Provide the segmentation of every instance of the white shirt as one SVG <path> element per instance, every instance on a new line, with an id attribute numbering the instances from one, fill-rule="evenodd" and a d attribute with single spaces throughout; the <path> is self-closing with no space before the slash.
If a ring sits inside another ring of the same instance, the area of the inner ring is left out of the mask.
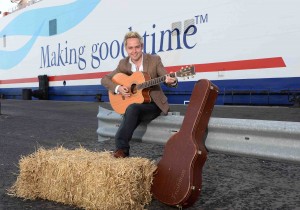
<path id="1" fill-rule="evenodd" d="M 137 71 L 137 67 L 132 61 L 130 57 L 129 62 L 131 65 L 131 70 L 132 72 L 136 72 Z M 138 71 L 143 71 L 143 55 L 142 58 L 141 65 L 139 67 Z"/>

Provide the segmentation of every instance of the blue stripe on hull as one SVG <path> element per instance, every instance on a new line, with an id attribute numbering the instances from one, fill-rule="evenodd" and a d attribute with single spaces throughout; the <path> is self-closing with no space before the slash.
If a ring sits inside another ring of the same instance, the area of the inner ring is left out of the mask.
<path id="1" fill-rule="evenodd" d="M 211 81 L 219 87 L 220 92 L 216 103 L 221 104 L 268 105 L 289 105 L 293 104 L 293 100 L 296 95 L 300 96 L 300 77 L 295 78 L 257 79 L 231 80 L 221 80 Z M 108 97 L 107 92 L 103 86 L 99 85 L 92 85 L 88 86 L 71 86 L 49 87 L 49 99 L 52 100 L 75 101 L 108 101 Z M 182 104 L 186 101 L 189 101 L 195 82 L 194 80 L 189 82 L 183 82 L 179 84 L 178 88 L 168 88 L 162 85 L 164 91 L 168 97 L 170 103 L 175 104 Z M 6 89 L 0 89 L 0 94 L 4 94 L 5 98 L 14 99 L 22 99 L 22 88 L 10 88 Z M 36 87 L 31 89 L 37 89 Z"/>
<path id="2" fill-rule="evenodd" d="M 217 99 L 217 104 L 228 104 L 261 105 L 290 105 L 294 103 L 293 100 L 295 96 L 300 95 L 300 80 L 299 76 L 294 78 L 281 78 L 259 79 L 250 79 L 228 80 L 216 80 L 212 82 L 219 87 L 219 95 Z M 172 89 L 163 87 L 164 91 L 169 95 L 169 99 L 170 103 L 182 104 L 184 101 L 189 100 L 190 95 L 194 86 L 195 82 L 185 82 L 178 85 L 180 86 L 179 90 L 172 90 Z M 180 94 L 180 97 L 176 96 Z"/>

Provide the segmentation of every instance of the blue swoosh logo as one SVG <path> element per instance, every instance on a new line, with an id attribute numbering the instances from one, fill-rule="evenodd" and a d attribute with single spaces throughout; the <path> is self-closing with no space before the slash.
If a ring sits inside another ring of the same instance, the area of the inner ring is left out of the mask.
<path id="1" fill-rule="evenodd" d="M 4 28 L 0 32 L 0 37 L 6 36 L 6 37 L 19 35 L 32 36 L 32 37 L 26 44 L 15 51 L 8 51 L 0 50 L 0 69 L 8 69 L 13 67 L 20 63 L 28 53 L 39 36 L 49 36 L 49 24 L 48 24 L 50 20 L 57 19 L 57 34 L 63 33 L 69 30 L 80 23 L 97 5 L 101 0 L 79 0 L 66 5 L 56 6 L 32 10 L 23 13 L 18 16 L 14 19 Z"/>

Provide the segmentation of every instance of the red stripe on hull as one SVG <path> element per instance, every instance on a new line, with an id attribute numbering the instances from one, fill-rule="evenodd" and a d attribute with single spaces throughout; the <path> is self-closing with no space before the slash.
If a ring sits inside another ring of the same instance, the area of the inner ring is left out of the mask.
<path id="1" fill-rule="evenodd" d="M 262 59 L 244 60 L 236 61 L 222 62 L 214 63 L 200 64 L 196 64 L 194 65 L 196 70 L 196 72 L 210 72 L 223 71 L 244 70 L 260 69 L 271 68 L 277 68 L 286 67 L 286 66 L 282 58 L 283 57 L 277 57 L 273 58 L 266 58 Z M 172 66 L 174 67 L 169 67 L 166 69 L 170 72 L 173 72 L 178 71 L 178 68 L 185 67 L 187 66 Z"/>
<path id="2" fill-rule="evenodd" d="M 216 63 L 198 64 L 194 65 L 197 72 L 211 72 L 222 71 L 245 70 L 259 69 L 272 68 L 277 68 L 286 67 L 284 60 L 280 57 L 275 57 L 273 58 L 265 58 L 261 59 L 243 60 L 238 61 L 220 62 Z M 49 81 L 55 81 L 74 80 L 95 79 L 99 79 L 110 72 L 97 72 L 95 73 L 75 74 L 65 75 L 53 76 L 49 76 Z M 0 80 L 0 84 L 8 84 L 27 83 L 38 82 L 38 78 L 21 78 L 19 79 Z M 185 66 L 171 66 L 166 68 L 168 72 L 174 72 L 178 71 L 182 67 L 187 67 Z"/>

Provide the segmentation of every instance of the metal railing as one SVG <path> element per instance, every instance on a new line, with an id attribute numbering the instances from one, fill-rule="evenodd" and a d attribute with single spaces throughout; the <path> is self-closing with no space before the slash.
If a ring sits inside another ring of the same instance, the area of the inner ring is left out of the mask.
<path id="1" fill-rule="evenodd" d="M 25 3 L 20 2 L 19 4 L 14 7 L 10 8 L 7 12 L 12 13 L 19 10 L 23 9 L 29 6 L 39 2 L 43 0 L 30 0 Z"/>
<path id="2" fill-rule="evenodd" d="M 206 148 L 210 151 L 220 152 L 238 155 L 253 156 L 257 158 L 276 160 L 281 160 L 295 162 L 300 162 L 300 122 L 273 121 L 261 120 L 231 119 L 233 118 L 211 118 L 208 127 L 208 134 L 205 142 Z M 183 120 L 184 116 L 174 115 L 171 113 L 167 116 L 160 116 L 149 123 L 143 123 L 134 131 L 133 139 L 144 142 L 151 142 L 165 144 L 170 137 L 175 133 L 179 131 Z M 97 131 L 98 137 L 98 141 L 110 140 L 113 139 L 121 120 L 121 116 L 115 112 L 101 107 L 99 107 L 99 111 L 97 116 L 98 120 L 98 127 Z"/>

